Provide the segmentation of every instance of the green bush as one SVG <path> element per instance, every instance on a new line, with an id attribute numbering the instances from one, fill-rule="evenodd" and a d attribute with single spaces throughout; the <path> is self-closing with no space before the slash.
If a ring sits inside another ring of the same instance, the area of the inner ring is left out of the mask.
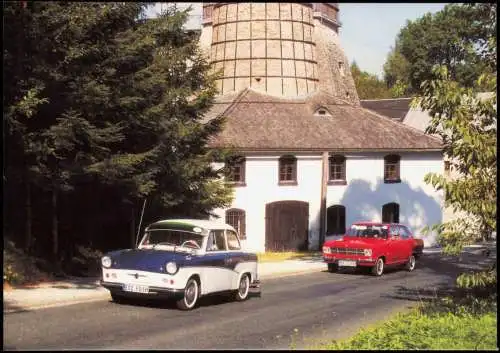
<path id="1" fill-rule="evenodd" d="M 77 255 L 73 256 L 70 263 L 68 271 L 74 275 L 93 276 L 97 276 L 100 272 L 100 260 L 103 255 L 101 251 L 82 246 L 77 246 Z"/>
<path id="2" fill-rule="evenodd" d="M 458 350 L 488 350 L 497 348 L 497 329 L 496 296 L 488 299 L 476 302 L 476 307 L 461 304 L 457 305 L 450 299 L 417 308 L 406 314 L 399 314 L 389 321 L 367 329 L 363 329 L 359 333 L 347 340 L 337 341 L 317 347 L 321 349 L 332 349 L 336 350 L 345 349 L 353 350 L 358 349 L 372 350 L 377 349 L 399 349 Z"/>
<path id="3" fill-rule="evenodd" d="M 37 265 L 37 259 L 24 253 L 21 249 L 17 248 L 13 242 L 4 238 L 3 261 L 3 266 L 4 270 L 3 275 L 3 280 L 9 284 L 16 285 L 43 280 L 48 278 L 48 275 L 39 269 Z"/>

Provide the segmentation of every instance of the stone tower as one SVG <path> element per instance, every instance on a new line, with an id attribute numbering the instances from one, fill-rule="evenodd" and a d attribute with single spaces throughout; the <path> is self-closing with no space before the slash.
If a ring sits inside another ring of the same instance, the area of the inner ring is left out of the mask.
<path id="1" fill-rule="evenodd" d="M 223 95 L 250 87 L 270 95 L 290 98 L 306 96 L 318 91 L 322 91 L 353 105 L 359 105 L 359 100 L 350 71 L 348 61 L 341 48 L 338 36 L 339 21 L 338 20 L 338 3 L 204 3 L 203 8 L 203 20 L 200 44 L 216 70 L 221 70 L 222 76 L 218 83 L 219 92 Z"/>

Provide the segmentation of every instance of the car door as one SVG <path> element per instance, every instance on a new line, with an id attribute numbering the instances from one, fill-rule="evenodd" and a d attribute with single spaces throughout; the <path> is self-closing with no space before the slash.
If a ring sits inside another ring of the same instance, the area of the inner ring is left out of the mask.
<path id="1" fill-rule="evenodd" d="M 233 271 L 232 270 L 231 284 L 228 289 L 236 289 L 235 286 L 237 285 L 241 271 L 241 265 L 239 265 L 243 260 L 243 253 L 241 250 L 241 245 L 237 235 L 234 231 L 230 230 L 226 230 L 226 239 L 228 248 L 227 255 L 227 260 L 226 260 L 228 267 L 231 267 Z"/>
<path id="2" fill-rule="evenodd" d="M 391 224 L 389 227 L 389 235 L 387 239 L 386 252 L 387 263 L 392 263 L 395 261 L 395 257 L 396 247 L 395 239 L 398 235 L 398 230 L 395 226 Z"/>
<path id="3" fill-rule="evenodd" d="M 413 252 L 413 239 L 412 235 L 410 231 L 407 227 L 403 225 L 399 225 L 400 231 L 402 255 L 404 260 L 407 260 Z"/>
<path id="4" fill-rule="evenodd" d="M 212 230 L 208 237 L 203 269 L 204 277 L 202 285 L 207 291 L 205 292 L 214 292 L 226 290 L 229 282 L 231 284 L 232 270 L 228 267 L 227 258 L 228 254 L 227 250 L 227 246 L 225 238 L 224 230 Z"/>

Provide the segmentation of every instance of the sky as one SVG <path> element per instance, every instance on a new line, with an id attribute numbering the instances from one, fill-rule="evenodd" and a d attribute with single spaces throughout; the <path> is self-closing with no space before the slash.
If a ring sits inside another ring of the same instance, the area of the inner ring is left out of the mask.
<path id="1" fill-rule="evenodd" d="M 342 25 L 339 31 L 341 45 L 350 62 L 355 60 L 361 70 L 383 77 L 383 66 L 387 56 L 390 51 L 401 28 L 406 24 L 407 20 L 414 20 L 429 12 L 434 13 L 442 9 L 447 4 L 443 3 L 339 3 L 339 19 Z M 185 8 L 191 5 L 193 9 L 186 28 L 201 28 L 201 3 L 177 3 L 179 8 Z M 148 16 L 154 17 L 155 13 L 161 10 L 161 6 L 168 3 L 156 3 L 148 11 Z"/>

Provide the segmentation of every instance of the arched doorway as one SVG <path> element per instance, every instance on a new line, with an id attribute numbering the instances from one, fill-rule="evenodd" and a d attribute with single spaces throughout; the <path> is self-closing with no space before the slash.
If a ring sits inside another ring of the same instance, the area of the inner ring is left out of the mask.
<path id="1" fill-rule="evenodd" d="M 388 203 L 383 205 L 382 210 L 382 222 L 387 223 L 399 223 L 399 204 L 392 202 L 393 203 Z"/>
<path id="2" fill-rule="evenodd" d="M 327 208 L 327 235 L 334 235 L 345 234 L 346 224 L 346 210 L 344 206 L 340 205 L 334 205 Z"/>
<path id="3" fill-rule="evenodd" d="M 266 251 L 285 251 L 306 250 L 308 246 L 308 234 L 309 212 L 309 206 L 307 202 L 297 201 L 278 201 L 266 205 L 266 243 L 265 245 Z"/>

